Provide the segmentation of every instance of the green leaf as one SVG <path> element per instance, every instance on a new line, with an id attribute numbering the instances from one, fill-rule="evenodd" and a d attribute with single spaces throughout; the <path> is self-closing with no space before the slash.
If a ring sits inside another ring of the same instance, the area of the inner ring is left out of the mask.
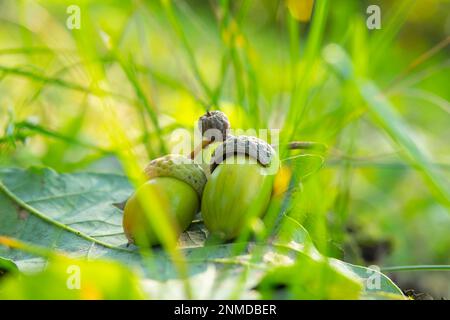
<path id="1" fill-rule="evenodd" d="M 359 299 L 363 284 L 361 280 L 355 275 L 350 272 L 345 273 L 334 265 L 325 259 L 315 259 L 305 254 L 299 254 L 294 265 L 286 266 L 282 266 L 274 269 L 268 272 L 261 282 L 260 288 L 263 298 L 268 299 L 272 299 L 277 298 L 278 288 L 282 287 L 286 289 L 281 291 L 286 294 L 285 298 L 292 299 Z"/>
<path id="2" fill-rule="evenodd" d="M 283 163 L 293 167 L 293 171 L 295 175 L 298 180 L 302 180 L 313 174 L 319 170 L 323 165 L 324 161 L 323 157 L 317 155 L 307 154 L 298 155 L 283 159 Z"/>
<path id="3" fill-rule="evenodd" d="M 47 245 L 57 240 L 58 235 L 48 233 L 48 227 L 43 222 L 55 226 L 58 232 L 66 231 L 77 236 L 104 246 L 125 248 L 127 241 L 123 234 L 122 223 L 122 212 L 111 204 L 124 201 L 133 191 L 125 176 L 102 174 L 90 174 L 84 173 L 59 175 L 55 171 L 48 169 L 33 168 L 26 171 L 15 169 L 0 169 L 0 188 L 3 192 L 2 197 L 8 197 L 12 200 L 7 208 L 1 209 L 6 211 L 0 231 L 2 234 L 39 244 Z"/>
<path id="4" fill-rule="evenodd" d="M 14 273 L 18 271 L 18 269 L 16 265 L 12 260 L 0 257 L 0 278 L 4 275 L 8 273 Z"/>
<path id="5" fill-rule="evenodd" d="M 306 229 L 294 219 L 288 216 L 284 216 L 279 229 L 277 238 L 274 242 L 275 245 L 285 247 L 301 254 L 301 261 L 308 260 L 303 263 L 312 264 L 320 264 L 321 268 L 325 268 L 329 273 L 334 274 L 335 269 L 340 270 L 342 274 L 350 276 L 348 285 L 356 291 L 356 286 L 350 282 L 355 276 L 359 279 L 363 286 L 363 297 L 369 299 L 403 299 L 403 294 L 400 288 L 396 285 L 376 267 L 368 268 L 347 263 L 336 259 L 323 257 L 315 247 Z M 299 273 L 299 266 L 290 268 L 283 268 L 279 270 L 280 274 L 275 273 L 268 278 L 264 279 L 273 286 L 274 281 L 280 277 L 283 279 L 289 272 Z M 338 297 L 339 293 L 331 291 L 319 294 L 329 294 L 328 298 L 334 298 L 338 299 L 347 297 Z M 345 278 L 341 278 L 341 273 L 336 278 L 337 283 L 345 282 Z M 306 255 L 317 262 L 313 262 L 302 256 Z M 315 298 L 320 298 L 314 295 L 320 293 L 308 292 Z M 301 282 L 296 285 L 307 285 Z M 298 291 L 294 296 L 301 295 Z M 298 281 L 311 281 L 303 279 Z M 351 292 L 346 293 L 351 297 Z"/>
<path id="6" fill-rule="evenodd" d="M 343 267 L 351 269 L 355 274 L 359 276 L 362 280 L 364 284 L 364 290 L 363 297 L 367 299 L 404 299 L 403 293 L 399 287 L 389 278 L 387 276 L 380 272 L 378 268 L 374 266 L 369 268 L 361 266 L 354 265 L 349 263 L 345 263 L 337 259 L 333 259 L 335 265 L 339 265 L 340 263 Z"/>
<path id="7" fill-rule="evenodd" d="M 0 195 L 0 235 L 14 238 L 45 249 L 68 253 L 72 258 L 87 259 L 114 259 L 141 271 L 147 282 L 157 282 L 163 284 L 168 281 L 181 283 L 173 263 L 161 248 L 155 248 L 150 252 L 145 252 L 141 255 L 135 246 L 126 247 L 127 240 L 122 231 L 122 211 L 113 204 L 123 202 L 134 191 L 125 177 L 112 174 L 95 174 L 91 173 L 57 174 L 54 170 L 33 168 L 25 171 L 17 169 L 0 169 L 1 190 Z M 181 236 L 179 246 L 189 263 L 189 274 L 193 276 L 205 274 L 217 265 L 231 265 L 235 269 L 247 268 L 239 263 L 216 260 L 233 257 L 234 245 L 222 245 L 202 248 L 207 234 L 203 225 L 198 221 L 192 225 L 190 229 Z M 14 261 L 22 272 L 28 273 L 42 270 L 48 259 L 34 253 L 0 246 L 0 254 Z M 196 292 L 193 297 L 198 297 L 202 293 Z M 181 290 L 178 294 L 183 295 Z"/>
<path id="8" fill-rule="evenodd" d="M 62 269 L 56 265 L 51 274 L 45 273 L 37 278 L 27 278 L 31 271 L 39 271 L 50 262 L 54 263 L 51 253 L 60 252 L 79 262 L 89 270 L 89 261 L 115 260 L 140 272 L 143 286 L 147 297 L 183 297 L 183 280 L 179 278 L 173 263 L 161 248 L 154 248 L 150 251 L 140 251 L 134 246 L 126 247 L 127 241 L 122 232 L 122 211 L 114 205 L 127 199 L 133 190 L 125 177 L 119 175 L 91 173 L 57 174 L 54 170 L 33 168 L 28 170 L 10 169 L 0 169 L 0 220 L 0 236 L 7 236 L 1 242 L 9 247 L 0 247 L 0 256 L 11 260 L 27 276 L 25 282 L 30 281 L 30 290 L 34 290 L 37 279 L 55 279 L 59 284 Z M 285 217 L 277 228 L 276 236 L 270 243 L 242 243 L 208 244 L 208 233 L 201 221 L 197 219 L 179 239 L 179 248 L 188 263 L 189 282 L 209 284 L 202 287 L 194 286 L 193 298 L 228 298 L 232 296 L 238 298 L 254 298 L 260 296 L 254 289 L 266 273 L 275 268 L 292 265 L 299 257 L 306 256 L 314 260 L 327 261 L 315 249 L 306 230 L 292 218 Z M 332 274 L 339 273 L 334 280 L 346 279 L 352 268 L 343 266 L 328 259 Z M 21 247 L 9 245 L 6 239 L 20 239 Z M 19 293 L 11 289 L 11 297 L 20 297 Z M 67 298 L 86 298 L 79 295 L 68 295 Z M 100 278 L 98 285 L 102 292 L 103 285 Z M 56 290 L 65 297 L 68 292 Z M 31 293 L 22 297 L 31 298 L 35 297 Z M 102 297 L 114 297 L 105 293 Z M 398 291 L 385 289 L 386 292 Z M 117 270 L 112 272 L 126 272 Z"/>

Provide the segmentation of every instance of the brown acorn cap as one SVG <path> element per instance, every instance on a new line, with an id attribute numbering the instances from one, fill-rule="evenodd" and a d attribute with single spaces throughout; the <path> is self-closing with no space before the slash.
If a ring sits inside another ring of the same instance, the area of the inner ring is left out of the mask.
<path id="1" fill-rule="evenodd" d="M 222 137 L 222 141 L 226 140 L 228 136 L 228 131 L 230 127 L 230 123 L 227 117 L 223 112 L 219 111 L 207 111 L 204 115 L 199 118 L 198 123 L 198 127 L 202 134 L 202 137 L 209 141 L 214 141 L 215 137 L 213 132 L 206 132 L 211 129 L 216 129 L 221 133 Z"/>
<path id="2" fill-rule="evenodd" d="M 238 155 L 246 155 L 258 161 L 258 163 L 265 167 L 268 167 L 276 153 L 270 144 L 258 138 L 250 136 L 231 136 L 216 148 L 211 159 L 211 174 L 217 166 L 231 156 Z"/>
<path id="3" fill-rule="evenodd" d="M 192 160 L 182 155 L 170 154 L 151 161 L 143 171 L 149 180 L 156 177 L 172 177 L 180 180 L 192 186 L 201 199 L 202 194 L 207 178 L 202 168 Z"/>

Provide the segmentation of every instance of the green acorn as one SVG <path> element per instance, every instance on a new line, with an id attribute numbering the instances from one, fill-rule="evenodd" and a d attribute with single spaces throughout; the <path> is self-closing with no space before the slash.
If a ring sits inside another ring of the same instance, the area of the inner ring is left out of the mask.
<path id="1" fill-rule="evenodd" d="M 155 232 L 141 204 L 142 196 L 148 192 L 155 194 L 161 201 L 164 207 L 176 223 L 176 230 L 179 235 L 182 232 L 189 226 L 200 207 L 200 201 L 206 180 L 206 176 L 200 166 L 184 156 L 180 155 L 169 155 L 153 160 L 147 165 L 144 171 L 148 181 L 140 187 L 128 200 L 124 208 L 123 227 L 126 235 L 129 241 L 138 245 L 147 246 L 157 245 L 159 242 Z"/>
<path id="2" fill-rule="evenodd" d="M 275 150 L 266 142 L 255 137 L 241 136 L 231 136 L 213 152 L 211 167 L 211 175 L 205 186 L 202 198 L 201 212 L 205 224 L 209 231 L 225 240 L 237 237 L 252 217 L 261 217 L 265 212 L 270 201 L 275 175 L 278 169 L 278 163 Z"/>

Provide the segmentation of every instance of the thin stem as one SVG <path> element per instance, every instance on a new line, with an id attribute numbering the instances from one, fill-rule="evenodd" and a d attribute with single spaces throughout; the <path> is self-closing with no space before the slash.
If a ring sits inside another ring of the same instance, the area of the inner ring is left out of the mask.
<path id="1" fill-rule="evenodd" d="M 381 271 L 386 272 L 408 271 L 450 271 L 450 265 L 407 265 L 405 266 L 401 266 L 385 267 L 381 269 Z"/>
<path id="2" fill-rule="evenodd" d="M 387 92 L 390 88 L 395 87 L 395 86 L 398 82 L 402 80 L 415 69 L 420 65 L 422 64 L 449 45 L 450 45 L 450 36 L 448 36 L 442 40 L 437 44 L 414 60 L 398 77 L 394 79 L 387 89 Z"/>
<path id="3" fill-rule="evenodd" d="M 334 159 L 327 160 L 326 166 L 335 166 L 342 165 L 347 163 L 351 163 L 353 168 L 358 168 L 373 167 L 389 169 L 414 169 L 414 167 L 407 163 L 398 161 L 376 161 L 353 159 L 338 158 Z M 430 162 L 431 165 L 438 168 L 442 170 L 450 170 L 450 164 L 444 163 Z"/>
<path id="4" fill-rule="evenodd" d="M 306 141 L 292 141 L 287 144 L 287 148 L 290 150 L 301 150 L 299 149 L 308 150 L 318 150 L 325 151 L 327 150 L 327 146 L 325 144 L 316 142 Z M 195 158 L 201 150 L 205 148 L 209 145 L 215 141 L 203 140 L 201 145 L 197 146 L 190 154 L 189 156 L 191 159 L 195 159 Z"/>
<path id="5" fill-rule="evenodd" d="M 327 150 L 327 146 L 325 144 L 316 142 L 306 141 L 292 141 L 287 144 L 287 148 L 290 150 L 296 150 L 301 149 L 312 150 L 310 149 L 319 150 L 323 150 L 323 151 Z"/>
<path id="6" fill-rule="evenodd" d="M 14 125 L 19 129 L 24 128 L 36 133 L 38 133 L 52 138 L 61 140 L 68 143 L 95 150 L 101 153 L 108 154 L 112 154 L 116 153 L 112 150 L 108 150 L 91 143 L 79 140 L 75 138 L 70 137 L 48 129 L 38 125 L 25 121 L 23 122 L 19 122 Z"/>
<path id="7" fill-rule="evenodd" d="M 209 145 L 214 142 L 211 140 L 203 140 L 201 145 L 199 145 L 190 153 L 189 158 L 191 159 L 195 159 L 195 158 L 199 153 L 200 152 Z"/>
<path id="8" fill-rule="evenodd" d="M 180 39 L 182 43 L 192 70 L 196 78 L 203 89 L 204 92 L 210 100 L 213 94 L 202 75 L 199 67 L 197 62 L 195 58 L 195 54 L 191 47 L 187 37 L 174 11 L 171 1 L 163 1 L 163 6 L 165 10 L 166 15 L 171 23 L 174 30 Z"/>
<path id="9" fill-rule="evenodd" d="M 49 77 L 18 68 L 13 68 L 1 65 L 0 66 L 0 71 L 1 71 L 7 74 L 12 74 L 14 75 L 31 79 L 35 81 L 57 86 L 72 90 L 90 94 L 96 96 L 100 97 L 105 95 L 120 98 L 125 100 L 129 100 L 129 98 L 120 94 L 98 88 L 94 88 L 86 87 L 76 83 L 71 82 L 58 78 Z"/>

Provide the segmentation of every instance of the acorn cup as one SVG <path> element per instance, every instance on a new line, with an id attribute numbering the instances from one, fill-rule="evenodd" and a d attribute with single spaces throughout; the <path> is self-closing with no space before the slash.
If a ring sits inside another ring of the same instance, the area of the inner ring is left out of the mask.
<path id="1" fill-rule="evenodd" d="M 189 226 L 200 207 L 200 201 L 205 183 L 206 183 L 206 177 L 201 167 L 190 159 L 181 155 L 167 155 L 151 161 L 147 166 L 144 171 L 148 181 L 138 188 L 136 192 L 129 198 L 124 208 L 123 227 L 126 235 L 130 243 L 134 243 L 140 246 L 152 246 L 160 243 L 158 238 L 146 212 L 141 204 L 142 196 L 149 192 L 155 194 L 161 201 L 163 207 L 174 220 L 176 225 L 176 231 L 179 235 Z"/>
<path id="2" fill-rule="evenodd" d="M 268 143 L 255 137 L 241 136 L 231 136 L 214 151 L 211 164 L 211 175 L 205 186 L 202 198 L 201 213 L 205 224 L 209 231 L 224 240 L 229 240 L 237 237 L 248 223 L 255 217 L 261 217 L 265 212 L 270 200 L 274 181 L 274 177 L 278 170 L 278 159 L 275 151 Z"/>

